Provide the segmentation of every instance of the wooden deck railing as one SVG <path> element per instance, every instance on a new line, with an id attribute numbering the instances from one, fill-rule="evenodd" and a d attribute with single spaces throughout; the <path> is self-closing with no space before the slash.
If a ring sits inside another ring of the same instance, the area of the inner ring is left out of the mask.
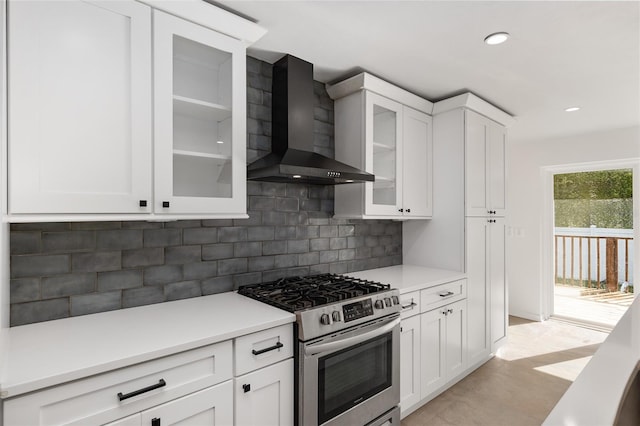
<path id="1" fill-rule="evenodd" d="M 619 282 L 623 281 L 630 282 L 630 247 L 633 243 L 633 238 L 625 237 L 555 235 L 555 272 L 556 282 L 564 284 L 577 285 L 593 288 L 601 288 L 601 283 L 606 283 L 606 288 L 610 291 L 617 291 Z M 621 268 L 620 262 L 624 262 L 625 267 Z"/>

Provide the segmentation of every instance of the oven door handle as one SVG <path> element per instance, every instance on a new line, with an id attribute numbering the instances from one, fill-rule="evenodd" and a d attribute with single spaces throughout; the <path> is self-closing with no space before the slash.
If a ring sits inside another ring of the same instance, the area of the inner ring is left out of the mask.
<path id="1" fill-rule="evenodd" d="M 331 342 L 315 345 L 306 346 L 304 350 L 305 355 L 311 356 L 323 353 L 330 352 L 348 347 L 365 341 L 374 338 L 378 337 L 387 333 L 400 324 L 400 318 L 397 318 L 383 326 L 366 333 Z"/>

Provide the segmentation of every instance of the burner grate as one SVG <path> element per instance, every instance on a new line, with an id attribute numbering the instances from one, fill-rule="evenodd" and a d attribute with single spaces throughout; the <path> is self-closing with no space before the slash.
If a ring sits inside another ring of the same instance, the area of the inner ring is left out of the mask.
<path id="1" fill-rule="evenodd" d="M 289 277 L 265 283 L 246 285 L 239 288 L 238 293 L 289 311 L 294 312 L 339 301 L 357 297 L 390 289 L 390 285 L 383 284 L 372 281 L 363 280 L 336 274 L 322 274 L 304 277 Z"/>

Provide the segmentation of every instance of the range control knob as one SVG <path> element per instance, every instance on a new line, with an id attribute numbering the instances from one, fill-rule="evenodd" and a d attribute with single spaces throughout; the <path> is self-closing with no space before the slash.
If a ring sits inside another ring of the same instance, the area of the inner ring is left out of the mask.
<path id="1" fill-rule="evenodd" d="M 341 320 L 340 312 L 338 311 L 333 311 L 332 314 L 332 318 L 333 322 L 340 322 Z"/>
<path id="2" fill-rule="evenodd" d="M 384 302 L 381 300 L 376 300 L 374 304 L 374 307 L 377 309 L 383 309 L 384 307 Z"/>
<path id="3" fill-rule="evenodd" d="M 399 297 L 397 296 L 392 296 L 392 302 L 394 305 L 398 305 L 399 303 Z"/>
<path id="4" fill-rule="evenodd" d="M 320 323 L 324 325 L 329 325 L 330 323 L 330 319 L 329 315 L 325 313 L 326 314 L 322 314 L 320 318 Z"/>
<path id="5" fill-rule="evenodd" d="M 387 307 L 391 307 L 392 305 L 391 298 L 387 297 L 385 299 L 384 297 L 384 302 Z"/>

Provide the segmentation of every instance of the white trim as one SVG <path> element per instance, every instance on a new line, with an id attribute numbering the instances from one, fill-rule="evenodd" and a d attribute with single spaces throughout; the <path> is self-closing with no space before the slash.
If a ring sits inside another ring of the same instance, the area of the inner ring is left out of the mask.
<path id="1" fill-rule="evenodd" d="M 553 237 L 554 221 L 553 198 L 553 178 L 555 174 L 592 171 L 627 169 L 633 169 L 633 219 L 634 239 L 640 242 L 640 158 L 625 159 L 567 164 L 541 167 L 541 178 L 543 183 L 542 200 L 540 200 L 543 210 L 541 217 L 540 275 L 541 295 L 541 311 L 543 319 L 548 319 L 554 314 L 553 269 Z M 640 268 L 634 266 L 633 277 L 633 282 L 640 282 Z M 634 265 L 640 265 L 640 250 L 635 250 L 633 259 Z M 638 297 L 637 291 L 634 297 Z"/>
<path id="2" fill-rule="evenodd" d="M 267 33 L 266 29 L 254 23 L 232 13 L 217 7 L 202 0 L 137 0 L 154 8 L 203 26 L 242 41 L 247 46 L 253 44 Z"/>
<path id="3" fill-rule="evenodd" d="M 0 84 L 0 187 L 0 216 L 5 217 L 7 213 L 7 169 L 7 104 L 7 83 L 6 12 L 7 1 L 3 1 L 0 5 L 0 49 L 1 55 Z M 9 245 L 9 224 L 0 223 L 0 329 L 9 328 L 10 306 L 9 263 L 10 254 Z"/>
<path id="4" fill-rule="evenodd" d="M 516 118 L 512 116 L 472 93 L 468 92 L 463 94 L 446 99 L 435 103 L 433 107 L 433 115 L 439 114 L 460 108 L 466 108 L 474 111 L 508 128 L 515 124 Z"/>
<path id="5" fill-rule="evenodd" d="M 331 85 L 325 85 L 327 91 L 330 97 L 334 100 L 347 96 L 360 90 L 367 90 L 388 98 L 427 114 L 432 115 L 433 103 L 416 95 L 368 73 L 364 72 L 359 74 L 338 83 Z"/>

